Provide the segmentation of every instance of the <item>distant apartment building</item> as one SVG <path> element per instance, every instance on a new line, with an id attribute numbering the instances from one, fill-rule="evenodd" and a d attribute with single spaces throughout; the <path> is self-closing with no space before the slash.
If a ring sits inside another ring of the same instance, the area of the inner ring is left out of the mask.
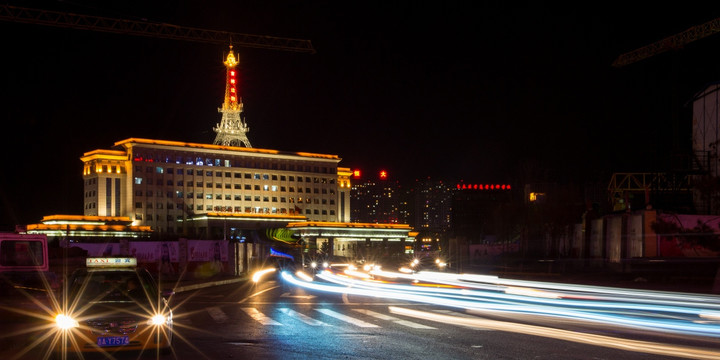
<path id="1" fill-rule="evenodd" d="M 353 206 L 351 212 L 351 221 L 361 223 L 383 223 L 388 224 L 407 223 L 408 217 L 408 208 L 406 196 L 403 192 L 404 188 L 396 181 L 380 180 L 369 180 L 359 183 L 352 184 L 351 199 Z"/>
<path id="2" fill-rule="evenodd" d="M 451 233 L 452 227 L 452 201 L 453 189 L 447 181 L 426 179 L 415 181 L 409 192 L 408 196 L 409 200 L 412 205 L 412 215 L 410 223 L 418 232 L 417 238 L 421 243 L 426 244 L 437 242 L 443 242 L 447 240 Z"/>
<path id="3" fill-rule="evenodd" d="M 511 219 L 506 212 L 501 211 L 501 207 L 511 205 L 516 199 L 518 192 L 509 184 L 477 184 L 461 183 L 454 186 L 452 201 L 452 229 L 454 237 L 462 238 L 471 243 L 495 242 L 499 234 L 509 233 L 513 230 L 509 228 L 513 223 Z"/>

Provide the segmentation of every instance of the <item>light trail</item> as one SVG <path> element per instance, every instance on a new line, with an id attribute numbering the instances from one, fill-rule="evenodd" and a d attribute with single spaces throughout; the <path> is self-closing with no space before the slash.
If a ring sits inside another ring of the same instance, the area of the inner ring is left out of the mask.
<path id="1" fill-rule="evenodd" d="M 286 280 L 296 285 L 322 291 L 382 298 L 390 298 L 477 311 L 515 313 L 586 321 L 592 323 L 636 329 L 646 331 L 718 338 L 720 334 L 720 314 L 717 310 L 719 297 L 714 297 L 714 302 L 703 302 L 713 297 L 659 292 L 638 292 L 639 296 L 634 299 L 632 290 L 618 289 L 621 296 L 614 296 L 613 288 L 599 287 L 580 287 L 573 285 L 566 287 L 556 283 L 515 282 L 491 277 L 478 277 L 440 273 L 410 274 L 381 272 L 383 277 L 410 280 L 408 284 L 368 281 L 365 275 L 354 277 L 347 273 L 337 274 L 325 270 L 316 276 L 324 282 L 300 280 L 286 273 L 281 276 Z M 475 283 L 479 278 L 494 284 Z M 580 288 L 584 290 L 583 296 L 577 296 Z M 433 282 L 439 286 L 432 287 Z M 438 285 L 454 285 L 449 287 Z M 417 286 L 421 282 L 424 286 Z"/>

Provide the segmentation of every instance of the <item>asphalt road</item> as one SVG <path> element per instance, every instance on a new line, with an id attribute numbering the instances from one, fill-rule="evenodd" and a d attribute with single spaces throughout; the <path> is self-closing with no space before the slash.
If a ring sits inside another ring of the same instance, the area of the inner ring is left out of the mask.
<path id="1" fill-rule="evenodd" d="M 649 353 L 636 346 L 618 348 L 607 346 L 615 339 L 642 342 L 633 344 L 653 344 L 657 348 L 669 345 L 691 348 L 711 349 L 710 358 L 720 358 L 720 347 L 715 339 L 662 335 L 603 325 L 595 325 L 569 319 L 561 320 L 529 315 L 523 316 L 489 312 L 471 312 L 440 305 L 414 302 L 400 299 L 329 293 L 296 287 L 274 276 L 256 283 L 246 280 L 223 281 L 208 287 L 186 283 L 172 299 L 175 316 L 175 351 L 170 355 L 143 354 L 112 355 L 111 358 L 187 359 L 505 359 L 661 359 L 693 358 L 676 351 L 675 356 Z M 42 334 L 41 330 L 9 337 L 10 333 L 33 325 L 26 322 L 4 318 L 1 359 L 42 359 L 45 355 L 42 344 L 32 345 Z"/>

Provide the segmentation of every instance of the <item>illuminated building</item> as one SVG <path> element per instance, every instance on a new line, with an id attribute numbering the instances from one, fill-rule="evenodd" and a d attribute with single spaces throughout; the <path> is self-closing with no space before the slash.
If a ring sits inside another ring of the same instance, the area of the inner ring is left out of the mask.
<path id="1" fill-rule="evenodd" d="M 81 159 L 84 164 L 84 215 L 89 216 L 128 216 L 137 225 L 147 225 L 160 232 L 185 233 L 184 224 L 205 216 L 232 215 L 234 219 L 246 219 L 250 221 L 299 221 L 304 220 L 334 222 L 349 221 L 349 170 L 337 167 L 341 158 L 335 155 L 279 151 L 263 149 L 131 138 L 114 143 L 123 150 L 97 150 L 86 153 Z"/>

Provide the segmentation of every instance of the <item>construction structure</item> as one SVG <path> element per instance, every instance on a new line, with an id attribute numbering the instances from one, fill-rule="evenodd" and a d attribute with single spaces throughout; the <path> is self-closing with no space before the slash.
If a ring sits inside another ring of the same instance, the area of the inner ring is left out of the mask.
<path id="1" fill-rule="evenodd" d="M 38 9 L 11 6 L 0 4 L 0 21 L 7 21 L 57 27 L 130 35 L 207 43 L 225 46 L 232 44 L 237 46 L 314 54 L 315 50 L 309 40 L 246 34 L 189 27 L 163 23 L 110 18 L 104 17 Z"/>
<path id="2" fill-rule="evenodd" d="M 681 49 L 686 45 L 694 41 L 699 40 L 714 34 L 720 32 L 720 17 L 699 25 L 693 26 L 684 31 L 661 40 L 618 56 L 612 65 L 615 67 L 623 67 L 668 51 Z"/>

